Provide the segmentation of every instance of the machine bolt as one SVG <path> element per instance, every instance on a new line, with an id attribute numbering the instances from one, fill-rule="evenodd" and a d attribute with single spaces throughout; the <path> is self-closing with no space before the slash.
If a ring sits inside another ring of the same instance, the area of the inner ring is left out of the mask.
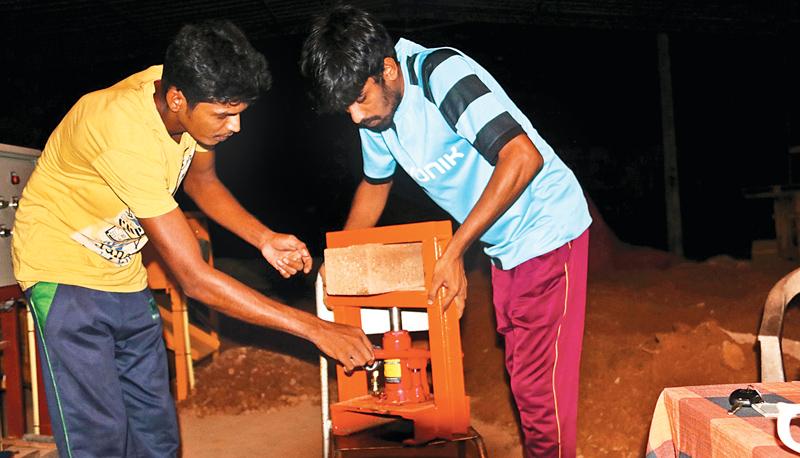
<path id="1" fill-rule="evenodd" d="M 9 228 L 3 225 L 0 225 L 0 237 L 9 237 L 13 234 L 11 228 Z"/>
<path id="2" fill-rule="evenodd" d="M 0 196 L 0 210 L 9 206 L 9 201 L 4 198 L 5 197 Z"/>
<path id="3" fill-rule="evenodd" d="M 372 385 L 371 390 L 373 395 L 378 395 L 380 394 L 380 390 L 378 382 L 379 372 L 378 370 L 374 370 L 373 372 L 372 370 Z"/>
<path id="4" fill-rule="evenodd" d="M 11 199 L 9 206 L 16 209 L 18 206 L 20 197 L 18 196 L 13 196 Z"/>

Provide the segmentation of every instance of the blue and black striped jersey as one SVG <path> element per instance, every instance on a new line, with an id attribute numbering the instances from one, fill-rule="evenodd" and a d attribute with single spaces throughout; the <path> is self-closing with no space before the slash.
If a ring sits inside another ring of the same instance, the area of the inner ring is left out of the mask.
<path id="1" fill-rule="evenodd" d="M 395 113 L 393 127 L 381 132 L 360 128 L 365 178 L 372 183 L 390 180 L 398 163 L 416 181 L 435 202 L 460 222 L 464 221 L 482 193 L 492 174 L 500 150 L 514 137 L 526 133 L 544 158 L 543 168 L 517 200 L 481 237 L 486 252 L 500 268 L 507 269 L 559 247 L 579 236 L 592 223 L 583 193 L 574 175 L 536 131 L 491 75 L 471 58 L 452 48 L 426 48 L 401 38 L 395 47 L 404 78 L 404 93 Z"/>

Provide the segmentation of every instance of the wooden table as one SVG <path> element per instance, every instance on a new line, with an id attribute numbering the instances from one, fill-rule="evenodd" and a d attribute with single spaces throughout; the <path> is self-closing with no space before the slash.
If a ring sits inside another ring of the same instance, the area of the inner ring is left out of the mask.
<path id="1" fill-rule="evenodd" d="M 798 456 L 781 444 L 778 438 L 775 419 L 764 417 L 750 407 L 741 408 L 735 415 L 728 415 L 730 393 L 737 388 L 746 388 L 748 384 L 665 388 L 659 397 L 651 423 L 646 458 L 685 457 L 697 458 L 708 457 L 793 457 Z M 800 382 L 782 382 L 778 383 L 756 383 L 752 384 L 762 395 L 766 402 L 785 402 L 800 403 Z M 800 439 L 800 426 L 792 425 L 793 438 Z"/>

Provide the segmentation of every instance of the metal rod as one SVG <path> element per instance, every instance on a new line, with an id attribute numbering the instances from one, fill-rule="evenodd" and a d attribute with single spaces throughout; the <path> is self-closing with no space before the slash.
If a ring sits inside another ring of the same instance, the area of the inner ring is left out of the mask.
<path id="1" fill-rule="evenodd" d="M 319 358 L 320 366 L 321 398 L 322 431 L 323 435 L 323 458 L 329 458 L 331 447 L 331 430 L 332 426 L 329 407 L 330 403 L 329 398 L 328 363 L 326 356 L 321 354 Z M 317 316 L 321 316 L 326 311 L 326 306 L 324 303 L 324 289 L 322 276 L 318 273 L 315 283 L 315 289 Z"/>
<path id="2" fill-rule="evenodd" d="M 181 314 L 183 323 L 184 335 L 184 345 L 186 352 L 185 356 L 190 391 L 195 387 L 195 378 L 193 366 L 192 352 L 191 347 L 190 328 L 188 312 L 189 303 L 188 302 L 188 298 L 183 294 L 180 295 L 184 305 Z"/>
<path id="3" fill-rule="evenodd" d="M 35 327 L 33 315 L 31 310 L 32 304 L 28 304 L 28 308 L 26 313 L 27 327 L 28 346 L 30 366 L 31 393 L 32 405 L 32 420 L 33 434 L 38 435 L 41 433 L 40 428 L 40 414 L 39 410 L 40 406 L 38 380 L 38 374 L 36 348 Z"/>
<path id="4" fill-rule="evenodd" d="M 390 311 L 391 315 L 391 331 L 400 331 L 402 328 L 400 309 L 397 307 L 392 307 Z"/>

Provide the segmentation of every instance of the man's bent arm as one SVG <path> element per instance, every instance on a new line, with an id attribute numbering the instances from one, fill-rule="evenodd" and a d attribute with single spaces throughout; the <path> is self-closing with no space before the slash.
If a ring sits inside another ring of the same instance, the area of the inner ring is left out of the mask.
<path id="1" fill-rule="evenodd" d="M 215 170 L 215 153 L 211 151 L 196 154 L 184 181 L 184 190 L 205 214 L 225 228 L 262 251 L 265 257 L 285 278 L 301 270 L 307 273 L 311 270 L 311 258 L 305 245 L 293 236 L 276 233 L 263 224 L 243 207 L 219 179 Z"/>
<path id="2" fill-rule="evenodd" d="M 466 296 L 466 280 L 463 269 L 463 256 L 468 247 L 484 233 L 514 202 L 543 167 L 543 158 L 526 134 L 520 134 L 509 142 L 500 150 L 494 171 L 485 189 L 467 217 L 456 232 L 435 268 L 432 287 L 428 294 L 431 302 L 441 285 L 447 287 L 443 303 L 448 304 L 457 296 L 463 300 L 459 306 L 463 308 L 463 301 Z"/>
<path id="3" fill-rule="evenodd" d="M 277 329 L 311 341 L 322 351 L 340 361 L 348 370 L 371 361 L 373 356 L 369 341 L 360 329 L 324 321 L 312 315 L 272 300 L 208 265 L 202 258 L 197 241 L 180 209 L 176 208 L 167 214 L 152 218 L 139 218 L 146 233 L 184 292 L 190 297 L 196 299 L 229 316 L 261 326 Z"/>
<path id="4" fill-rule="evenodd" d="M 392 185 L 392 181 L 378 184 L 371 184 L 363 178 L 355 192 L 344 228 L 346 230 L 374 227 L 377 223 L 385 207 Z"/>

